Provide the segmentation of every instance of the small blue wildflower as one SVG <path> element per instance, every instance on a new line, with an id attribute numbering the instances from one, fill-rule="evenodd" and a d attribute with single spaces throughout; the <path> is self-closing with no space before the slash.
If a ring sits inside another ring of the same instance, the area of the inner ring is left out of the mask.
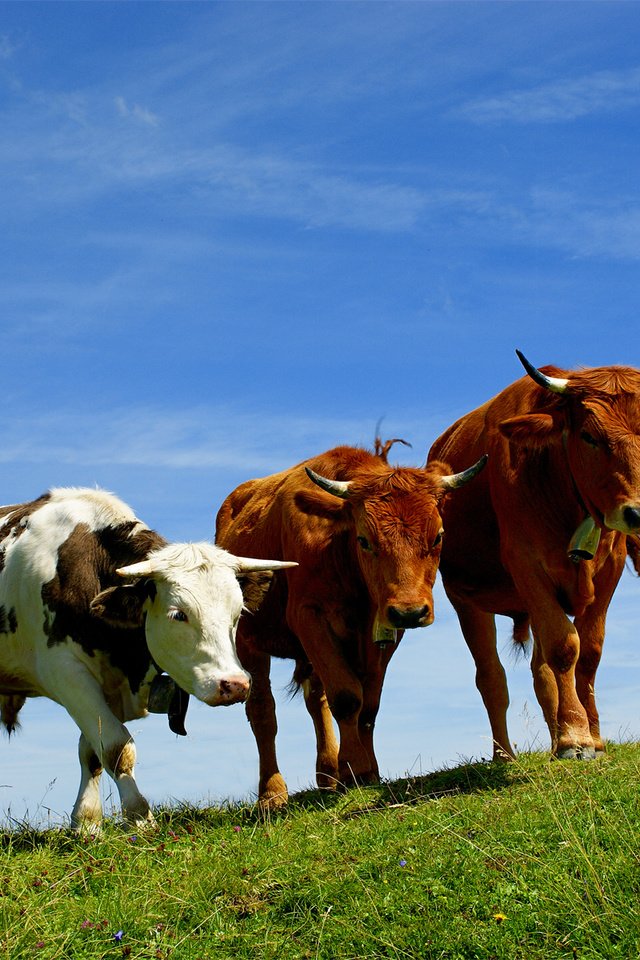
<path id="1" fill-rule="evenodd" d="M 407 861 L 405 859 L 401 859 L 399 862 L 399 866 L 403 868 L 407 865 Z"/>
<path id="2" fill-rule="evenodd" d="M 123 930 L 120 930 L 113 935 L 113 939 L 114 941 L 119 943 L 122 939 L 123 935 Z"/>

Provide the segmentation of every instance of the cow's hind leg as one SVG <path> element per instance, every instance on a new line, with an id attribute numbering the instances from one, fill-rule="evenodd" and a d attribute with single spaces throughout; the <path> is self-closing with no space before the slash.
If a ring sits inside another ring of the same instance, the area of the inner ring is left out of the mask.
<path id="1" fill-rule="evenodd" d="M 78 747 L 78 753 L 81 770 L 81 781 L 77 797 L 71 815 L 71 824 L 74 829 L 91 832 L 99 831 L 102 818 L 102 806 L 100 794 L 100 779 L 103 768 L 93 748 L 84 735 L 81 734 Z"/>
<path id="2" fill-rule="evenodd" d="M 498 655 L 497 650 L 495 619 L 492 614 L 483 612 L 471 604 L 461 602 L 457 599 L 451 598 L 457 613 L 463 634 L 476 666 L 476 685 L 482 697 L 489 718 L 492 735 L 494 760 L 513 759 L 515 754 L 510 742 L 507 727 L 507 712 L 509 704 L 509 696 L 505 672 Z"/>
<path id="3" fill-rule="evenodd" d="M 333 720 L 323 685 L 317 674 L 312 673 L 302 684 L 306 707 L 313 721 L 316 737 L 317 748 L 316 771 L 317 786 L 321 789 L 335 789 L 338 783 L 338 759 L 339 745 L 334 731 Z"/>

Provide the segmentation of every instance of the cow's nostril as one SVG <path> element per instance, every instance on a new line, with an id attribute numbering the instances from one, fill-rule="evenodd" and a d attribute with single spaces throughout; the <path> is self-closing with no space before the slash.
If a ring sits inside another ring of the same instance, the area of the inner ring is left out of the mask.
<path id="1" fill-rule="evenodd" d="M 250 678 L 239 675 L 228 678 L 220 679 L 217 684 L 217 689 L 215 694 L 206 700 L 210 705 L 225 704 L 232 704 L 246 700 L 249 694 L 251 685 Z"/>
<path id="2" fill-rule="evenodd" d="M 640 508 L 628 506 L 623 510 L 623 517 L 626 524 L 629 528 L 635 530 L 640 528 Z"/>
<path id="3" fill-rule="evenodd" d="M 410 628 L 423 625 L 430 615 L 430 605 L 424 605 L 420 607 L 402 609 L 394 606 L 389 606 L 387 612 L 389 622 L 396 628 Z"/>

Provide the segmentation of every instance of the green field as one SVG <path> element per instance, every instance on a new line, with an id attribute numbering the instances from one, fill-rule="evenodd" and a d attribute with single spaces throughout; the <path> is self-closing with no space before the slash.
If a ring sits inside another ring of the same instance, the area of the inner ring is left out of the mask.
<path id="1" fill-rule="evenodd" d="M 255 960 L 306 958 L 429 958 L 500 960 L 563 958 L 632 960 L 640 955 L 639 745 L 611 745 L 607 758 L 594 762 L 554 762 L 545 754 L 526 754 L 513 764 L 476 764 L 341 794 L 304 793 L 293 797 L 287 811 L 264 821 L 253 807 L 159 809 L 157 831 L 134 834 L 111 822 L 99 837 L 74 837 L 63 831 L 36 832 L 27 828 L 2 833 L 0 873 L 0 958 L 89 958 L 251 958 Z"/>

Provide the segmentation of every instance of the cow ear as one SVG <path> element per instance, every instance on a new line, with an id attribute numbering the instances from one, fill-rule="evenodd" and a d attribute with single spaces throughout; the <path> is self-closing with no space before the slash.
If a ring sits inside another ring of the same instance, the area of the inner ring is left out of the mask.
<path id="1" fill-rule="evenodd" d="M 262 571 L 243 574 L 238 577 L 238 581 L 242 590 L 245 609 L 252 613 L 256 613 L 260 607 L 271 585 L 273 575 L 273 571 Z"/>
<path id="2" fill-rule="evenodd" d="M 294 501 L 297 508 L 301 513 L 318 517 L 328 520 L 337 525 L 346 527 L 350 522 L 352 514 L 349 501 L 340 500 L 336 497 L 318 490 L 306 490 L 300 490 L 295 494 Z"/>
<path id="3" fill-rule="evenodd" d="M 107 588 L 96 595 L 91 602 L 90 607 L 91 614 L 112 625 L 127 628 L 135 628 L 143 625 L 143 605 L 148 593 L 140 589 L 138 585 L 124 585 Z"/>
<path id="4" fill-rule="evenodd" d="M 514 443 L 526 446 L 539 448 L 560 439 L 562 432 L 563 424 L 549 414 L 535 413 L 510 418 L 500 423 L 499 427 L 501 434 Z"/>

